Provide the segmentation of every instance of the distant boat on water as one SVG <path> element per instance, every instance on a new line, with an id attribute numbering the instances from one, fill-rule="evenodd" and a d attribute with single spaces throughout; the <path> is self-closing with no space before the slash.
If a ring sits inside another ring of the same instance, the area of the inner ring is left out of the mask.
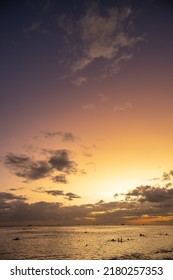
<path id="1" fill-rule="evenodd" d="M 12 240 L 16 240 L 14 241 L 19 240 L 21 239 L 18 237 L 16 237 Z"/>

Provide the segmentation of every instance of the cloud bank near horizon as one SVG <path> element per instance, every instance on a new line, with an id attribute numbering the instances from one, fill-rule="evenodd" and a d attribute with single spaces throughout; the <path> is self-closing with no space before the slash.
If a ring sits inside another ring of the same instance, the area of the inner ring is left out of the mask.
<path id="1" fill-rule="evenodd" d="M 103 200 L 93 204 L 86 204 L 66 206 L 61 202 L 51 202 L 41 201 L 29 204 L 26 197 L 16 195 L 6 192 L 0 192 L 0 225 L 13 224 L 25 224 L 29 223 L 36 224 L 68 225 L 87 224 L 119 224 L 123 223 L 130 224 L 152 223 L 156 224 L 173 223 L 173 190 L 172 186 L 166 186 L 162 187 L 158 186 L 148 186 L 140 186 L 124 194 L 124 200 L 118 200 L 119 194 L 114 195 L 114 201 L 106 202 Z M 65 193 L 59 190 L 48 190 L 41 188 L 34 191 L 46 193 L 55 197 L 62 196 L 69 200 L 80 198 L 81 197 L 71 192 Z"/>

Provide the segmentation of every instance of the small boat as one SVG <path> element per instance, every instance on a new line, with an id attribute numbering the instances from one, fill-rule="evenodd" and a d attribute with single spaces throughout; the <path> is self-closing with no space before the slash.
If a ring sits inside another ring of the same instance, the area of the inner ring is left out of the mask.
<path id="1" fill-rule="evenodd" d="M 21 239 L 18 237 L 16 237 L 12 240 L 16 240 L 14 241 L 19 240 Z"/>

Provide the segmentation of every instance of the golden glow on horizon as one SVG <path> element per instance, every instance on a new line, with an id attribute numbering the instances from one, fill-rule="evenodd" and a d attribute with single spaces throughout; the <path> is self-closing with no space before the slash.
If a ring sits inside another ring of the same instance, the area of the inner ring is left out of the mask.
<path id="1" fill-rule="evenodd" d="M 134 218 L 134 219 L 131 217 L 129 217 L 129 220 L 127 216 L 126 217 L 129 224 L 140 224 L 138 225 L 145 224 L 152 224 L 150 225 L 155 224 L 167 222 L 171 222 L 173 220 L 173 216 L 168 216 L 170 217 L 165 216 L 161 216 L 151 217 L 148 215 L 142 215 L 142 216 L 138 218 Z"/>

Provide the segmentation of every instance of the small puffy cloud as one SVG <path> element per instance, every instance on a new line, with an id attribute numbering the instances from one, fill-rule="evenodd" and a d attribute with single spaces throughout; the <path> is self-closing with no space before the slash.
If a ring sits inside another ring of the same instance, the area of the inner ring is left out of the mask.
<path id="1" fill-rule="evenodd" d="M 52 177 L 53 182 L 67 184 L 68 182 L 65 175 L 63 174 L 62 174 Z"/>
<path id="2" fill-rule="evenodd" d="M 45 190 L 44 192 L 50 195 L 56 196 L 60 196 L 64 195 L 64 192 L 60 190 Z"/>
<path id="3" fill-rule="evenodd" d="M 77 165 L 74 161 L 70 160 L 69 151 L 65 150 L 56 150 L 58 151 L 54 151 L 54 152 L 50 158 L 49 161 L 49 163 L 52 167 L 58 171 L 64 172 L 68 174 L 74 173 L 73 174 L 77 172 Z"/>
<path id="4" fill-rule="evenodd" d="M 63 134 L 63 141 L 66 142 L 73 142 L 79 139 L 79 138 L 75 136 L 70 132 L 67 133 L 67 132 Z"/>

